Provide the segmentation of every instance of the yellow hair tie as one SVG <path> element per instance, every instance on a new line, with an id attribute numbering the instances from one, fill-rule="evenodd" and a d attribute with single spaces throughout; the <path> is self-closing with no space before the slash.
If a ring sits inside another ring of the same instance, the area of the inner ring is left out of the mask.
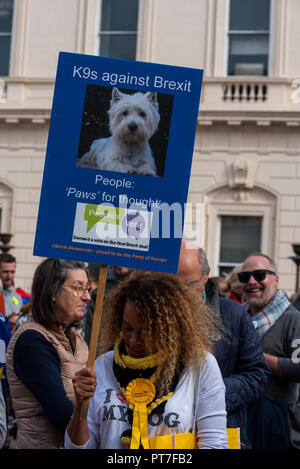
<path id="1" fill-rule="evenodd" d="M 130 449 L 138 449 L 141 441 L 144 449 L 149 449 L 148 431 L 147 412 L 147 405 L 155 398 L 155 386 L 150 380 L 142 378 L 136 378 L 127 385 L 125 392 L 125 396 L 129 404 L 134 405 L 133 414 L 132 435 L 131 440 Z"/>

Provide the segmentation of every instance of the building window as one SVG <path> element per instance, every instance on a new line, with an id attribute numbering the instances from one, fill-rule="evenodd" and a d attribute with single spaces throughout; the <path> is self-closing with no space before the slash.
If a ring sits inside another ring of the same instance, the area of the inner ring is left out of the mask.
<path id="1" fill-rule="evenodd" d="M 7 233 L 11 232 L 12 207 L 13 193 L 12 189 L 6 185 L 0 182 L 0 232 Z"/>
<path id="2" fill-rule="evenodd" d="M 0 76 L 8 76 L 9 72 L 10 51 L 11 43 L 12 29 L 13 7 L 13 0 L 0 0 Z"/>
<path id="3" fill-rule="evenodd" d="M 251 251 L 261 251 L 262 226 L 262 217 L 256 216 L 226 216 L 219 216 L 220 241 L 219 258 L 218 267 L 220 276 L 231 271 L 235 266 L 243 262 Z"/>
<path id="4" fill-rule="evenodd" d="M 270 7 L 270 0 L 230 0 L 228 44 L 229 49 L 228 64 L 228 75 L 252 75 L 259 76 L 268 75 L 269 39 Z"/>
<path id="5" fill-rule="evenodd" d="M 138 18 L 138 0 L 102 0 L 101 7 L 101 24 L 99 34 L 99 55 L 103 56 L 134 60 L 136 56 L 137 26 Z"/>

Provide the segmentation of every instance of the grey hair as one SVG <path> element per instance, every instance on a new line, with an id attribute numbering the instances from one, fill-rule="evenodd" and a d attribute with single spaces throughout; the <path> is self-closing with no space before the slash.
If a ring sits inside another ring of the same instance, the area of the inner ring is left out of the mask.
<path id="1" fill-rule="evenodd" d="M 210 270 L 210 268 L 207 257 L 205 251 L 201 248 L 199 248 L 198 251 L 198 259 L 201 266 L 203 276 L 209 274 Z"/>
<path id="2" fill-rule="evenodd" d="M 268 260 L 269 263 L 275 273 L 278 274 L 278 269 L 277 265 L 274 260 L 267 255 L 264 254 L 260 252 L 256 252 L 254 251 L 249 254 L 245 260 L 251 257 L 257 256 L 255 257 L 262 257 Z"/>

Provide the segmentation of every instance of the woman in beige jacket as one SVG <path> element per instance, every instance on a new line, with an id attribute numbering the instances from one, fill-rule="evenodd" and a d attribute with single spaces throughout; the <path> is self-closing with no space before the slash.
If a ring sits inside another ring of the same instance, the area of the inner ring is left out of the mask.
<path id="1" fill-rule="evenodd" d="M 32 287 L 32 307 L 28 320 L 22 324 L 13 335 L 7 350 L 7 372 L 13 407 L 15 411 L 17 423 L 17 436 L 16 447 L 38 449 L 63 448 L 63 436 L 72 414 L 75 401 L 72 380 L 75 372 L 87 364 L 88 350 L 86 343 L 75 327 L 84 316 L 86 305 L 90 298 L 90 286 L 84 264 L 77 262 L 49 258 L 45 260 L 38 266 L 34 275 Z"/>

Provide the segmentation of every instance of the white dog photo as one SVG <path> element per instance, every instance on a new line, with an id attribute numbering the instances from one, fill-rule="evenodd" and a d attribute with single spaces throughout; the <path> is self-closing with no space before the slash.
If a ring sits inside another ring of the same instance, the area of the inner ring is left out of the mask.
<path id="1" fill-rule="evenodd" d="M 109 128 L 111 133 L 111 137 L 97 139 L 93 141 L 88 152 L 85 153 L 78 161 L 78 166 L 93 168 L 104 170 L 152 176 L 157 176 L 155 161 L 149 144 L 149 140 L 157 130 L 160 118 L 157 99 L 157 93 L 153 92 L 127 94 L 120 92 L 117 88 L 113 88 L 109 112 Z"/>

